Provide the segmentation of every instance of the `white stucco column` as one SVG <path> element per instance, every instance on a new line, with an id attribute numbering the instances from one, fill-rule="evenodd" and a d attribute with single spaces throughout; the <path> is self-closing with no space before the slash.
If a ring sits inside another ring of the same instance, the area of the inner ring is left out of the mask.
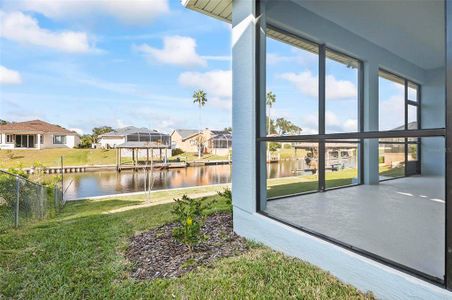
<path id="1" fill-rule="evenodd" d="M 379 126 L 379 97 L 378 90 L 379 82 L 378 71 L 379 69 L 377 64 L 372 62 L 366 62 L 364 65 L 364 88 L 365 86 L 364 95 L 364 131 L 377 131 Z M 379 154 L 378 139 L 366 139 L 364 142 L 364 184 L 379 184 Z"/>
<path id="2" fill-rule="evenodd" d="M 234 150 L 232 156 L 233 165 L 232 170 L 232 182 L 234 211 L 238 209 L 253 214 L 256 210 L 257 169 L 256 164 L 256 141 L 257 135 L 256 116 L 258 91 L 261 99 L 265 99 L 265 83 L 262 79 L 265 72 L 265 55 L 260 55 L 260 77 L 258 77 L 256 65 L 258 52 L 264 53 L 265 34 L 263 30 L 257 31 L 255 26 L 260 26 L 257 20 L 258 9 L 256 1 L 244 0 L 235 0 L 233 4 L 232 23 L 232 61 L 233 83 L 233 106 L 232 110 L 233 140 Z M 260 35 L 260 46 L 255 45 L 259 39 L 256 35 Z M 265 131 L 265 124 L 258 129 Z M 261 198 L 265 199 L 266 195 L 261 193 Z M 259 82 L 259 91 L 256 87 Z M 263 121 L 265 123 L 265 111 Z M 260 190 L 265 191 L 265 187 Z"/>
<path id="3" fill-rule="evenodd" d="M 40 149 L 41 149 L 41 134 L 38 134 L 37 137 L 37 148 Z"/>

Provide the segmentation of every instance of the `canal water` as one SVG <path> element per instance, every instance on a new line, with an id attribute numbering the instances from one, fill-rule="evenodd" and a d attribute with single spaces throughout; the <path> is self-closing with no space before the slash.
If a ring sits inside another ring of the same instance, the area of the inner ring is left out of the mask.
<path id="1" fill-rule="evenodd" d="M 142 170 L 136 172 L 130 171 L 124 171 L 120 172 L 112 171 L 106 171 L 79 173 L 69 173 L 64 175 L 65 189 L 67 189 L 65 195 L 65 199 L 69 200 L 99 196 L 144 191 L 146 173 Z M 154 181 L 153 190 L 177 188 L 229 183 L 231 180 L 231 165 L 212 165 L 210 166 L 197 166 L 154 171 Z M 298 176 L 312 173 L 304 171 L 306 167 L 304 160 L 289 160 L 268 164 L 268 178 L 275 178 L 291 176 Z"/>

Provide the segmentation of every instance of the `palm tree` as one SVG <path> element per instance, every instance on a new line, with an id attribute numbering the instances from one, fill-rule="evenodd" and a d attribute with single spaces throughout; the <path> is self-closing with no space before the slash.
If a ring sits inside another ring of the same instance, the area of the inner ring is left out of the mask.
<path id="1" fill-rule="evenodd" d="M 201 114 L 202 108 L 207 102 L 207 94 L 201 89 L 194 92 L 192 98 L 193 96 L 193 103 L 198 104 L 199 110 L 199 117 L 200 133 L 198 134 L 202 135 L 202 123 L 201 119 L 202 115 Z M 202 157 L 201 156 L 202 141 L 203 140 L 199 139 L 198 148 L 198 158 Z"/>
<path id="2" fill-rule="evenodd" d="M 266 104 L 268 107 L 268 133 L 270 136 L 271 132 L 271 109 L 273 104 L 274 104 L 276 100 L 276 96 L 272 91 L 268 91 L 266 95 Z"/>

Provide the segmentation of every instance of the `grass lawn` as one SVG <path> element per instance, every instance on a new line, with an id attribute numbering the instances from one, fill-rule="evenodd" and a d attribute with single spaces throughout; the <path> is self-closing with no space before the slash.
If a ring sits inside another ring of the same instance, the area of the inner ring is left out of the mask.
<path id="1" fill-rule="evenodd" d="M 403 167 L 399 167 L 393 168 L 384 165 L 379 167 L 379 174 L 380 176 L 391 177 L 398 177 L 405 176 L 405 168 Z"/>
<path id="2" fill-rule="evenodd" d="M 182 161 L 190 162 L 195 161 L 206 161 L 211 160 L 209 161 L 216 160 L 228 160 L 228 156 L 224 156 L 212 154 L 203 154 L 199 160 L 198 155 L 197 153 L 192 153 L 186 152 L 173 157 L 169 160 L 173 161 L 179 158 Z"/>
<path id="3" fill-rule="evenodd" d="M 47 167 L 53 167 L 60 166 L 60 157 L 64 156 L 64 164 L 68 166 L 93 165 L 112 165 L 116 163 L 116 158 L 115 154 L 116 150 L 112 149 L 44 149 L 40 150 L 0 150 L 0 169 L 32 167 L 35 163 L 39 163 Z M 199 160 L 196 153 L 185 153 L 171 158 L 170 161 L 175 161 L 179 156 L 180 160 L 189 162 Z M 202 156 L 201 160 L 227 160 L 228 156 L 222 156 L 210 154 L 206 154 Z M 123 157 L 123 162 L 127 162 L 128 159 Z"/>
<path id="4" fill-rule="evenodd" d="M 132 199 L 107 199 L 98 201 L 91 200 L 69 203 L 57 218 L 6 232 L 0 235 L 0 298 L 25 299 L 148 299 L 181 299 L 194 298 L 198 299 L 265 298 L 285 299 L 290 298 L 315 299 L 362 299 L 372 297 L 360 293 L 353 287 L 343 284 L 333 277 L 313 266 L 296 259 L 290 258 L 261 246 L 253 245 L 250 251 L 239 256 L 218 260 L 211 268 L 203 267 L 181 278 L 150 281 L 140 281 L 129 278 L 128 271 L 131 267 L 122 255 L 127 246 L 128 240 L 133 235 L 173 220 L 170 212 L 172 204 L 166 204 L 114 213 L 104 213 L 119 208 L 143 203 Z M 223 201 L 218 201 L 209 212 L 226 210 L 227 207 Z"/>
<path id="5" fill-rule="evenodd" d="M 281 196 L 310 191 L 314 191 L 318 189 L 318 179 L 317 175 L 304 175 L 302 176 L 297 176 L 285 177 L 270 179 L 267 182 L 267 196 L 272 197 Z M 346 169 L 338 171 L 325 173 L 326 185 L 327 188 L 333 188 L 352 184 L 353 178 L 357 176 L 356 169 Z"/>
<path id="6" fill-rule="evenodd" d="M 65 165 L 75 166 L 82 165 L 96 165 L 115 164 L 115 150 L 89 149 L 44 149 L 40 150 L 11 150 L 11 152 L 6 150 L 0 150 L 0 168 L 5 168 L 32 167 L 34 163 L 38 162 L 47 167 L 51 167 L 60 166 L 60 157 L 63 156 Z M 8 157 L 13 153 L 13 157 Z"/>

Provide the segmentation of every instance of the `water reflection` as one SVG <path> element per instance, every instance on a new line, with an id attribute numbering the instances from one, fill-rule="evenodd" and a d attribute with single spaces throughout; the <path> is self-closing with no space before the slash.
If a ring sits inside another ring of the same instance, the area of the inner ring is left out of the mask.
<path id="1" fill-rule="evenodd" d="M 107 171 L 80 173 L 65 174 L 64 178 L 66 191 L 65 198 L 69 200 L 79 198 L 114 194 L 143 191 L 145 186 L 146 178 L 146 173 L 142 170 L 137 172 L 129 171 L 124 171 L 120 173 L 113 171 Z M 212 166 L 192 167 L 177 169 L 162 170 L 153 172 L 154 183 L 153 190 L 206 185 L 215 184 L 230 183 L 231 165 L 219 165 L 217 166 Z"/>
<path id="2" fill-rule="evenodd" d="M 65 188 L 67 188 L 65 198 L 69 200 L 79 198 L 133 192 L 139 192 L 144 190 L 145 180 L 145 172 L 142 170 L 137 172 L 129 171 L 125 171 L 118 173 L 115 171 L 107 171 L 65 174 Z M 154 172 L 154 183 L 153 190 L 206 185 L 228 183 L 231 181 L 231 165 L 216 165 L 214 166 L 203 166 L 164 170 Z M 312 173 L 304 170 L 309 169 L 304 160 L 299 159 L 297 160 L 285 160 L 278 163 L 271 163 L 267 165 L 268 178 L 276 178 L 294 176 L 312 175 Z"/>

